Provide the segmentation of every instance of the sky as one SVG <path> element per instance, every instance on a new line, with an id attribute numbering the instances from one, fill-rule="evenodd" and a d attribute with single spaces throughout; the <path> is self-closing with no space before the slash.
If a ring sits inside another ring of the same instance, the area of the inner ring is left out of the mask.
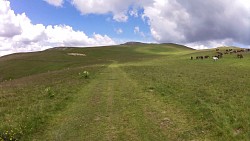
<path id="1" fill-rule="evenodd" d="M 81 47 L 104 46 L 121 44 L 130 41 L 136 41 L 150 43 L 173 43 L 182 44 L 197 49 L 203 49 L 212 48 L 220 46 L 236 46 L 250 48 L 250 0 L 211 0 L 207 1 L 195 0 L 105 0 L 13 0 L 0 0 L 0 56 L 20 52 L 26 52 L 39 51 L 54 47 L 66 46 Z"/>

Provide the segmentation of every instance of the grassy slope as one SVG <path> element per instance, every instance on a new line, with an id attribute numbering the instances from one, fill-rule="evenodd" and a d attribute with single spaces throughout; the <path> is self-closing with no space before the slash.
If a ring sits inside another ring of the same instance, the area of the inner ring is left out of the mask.
<path id="1" fill-rule="evenodd" d="M 103 70 L 101 74 L 99 74 L 98 79 L 94 80 L 85 87 L 78 93 L 76 101 L 62 113 L 51 121 L 50 125 L 46 131 L 40 135 L 36 134 L 34 138 L 40 140 L 44 139 L 49 140 L 134 140 L 155 140 L 176 139 L 186 130 L 193 127 L 192 122 L 188 121 L 188 117 L 177 108 L 167 104 L 158 96 L 153 95 L 153 92 L 144 90 L 142 86 L 128 76 L 119 66 L 120 65 L 114 63 L 107 68 Z"/>
<path id="2" fill-rule="evenodd" d="M 244 53 L 245 58 L 240 60 L 235 58 L 235 55 L 228 55 L 217 62 L 210 60 L 189 60 L 190 56 L 215 54 L 213 50 L 195 51 L 172 44 L 164 45 L 138 45 L 131 47 L 124 45 L 118 48 L 113 47 L 58 50 L 53 50 L 37 53 L 28 54 L 5 57 L 0 59 L 1 73 L 2 80 L 15 79 L 10 81 L 5 81 L 0 84 L 1 91 L 0 108 L 0 122 L 5 123 L 0 126 L 1 131 L 14 129 L 25 140 L 133 140 L 206 140 L 249 140 L 250 103 L 249 89 L 250 79 L 248 72 L 250 56 Z M 91 71 L 91 79 L 79 79 L 78 73 L 84 70 Z M 87 57 L 67 56 L 68 52 L 86 53 Z M 50 93 L 54 93 L 55 97 L 50 98 Z M 45 90 L 51 88 L 51 92 Z"/>
<path id="3" fill-rule="evenodd" d="M 42 73 L 50 71 L 63 69 L 68 68 L 73 68 L 81 66 L 97 65 L 104 64 L 108 64 L 114 60 L 120 62 L 124 62 L 147 58 L 154 55 L 146 55 L 142 53 L 136 53 L 134 50 L 141 47 L 135 47 L 131 48 L 126 46 L 119 46 L 115 47 L 106 47 L 98 48 L 100 47 L 84 48 L 85 49 L 79 48 L 58 48 L 47 50 L 47 51 L 24 54 L 16 54 L 8 56 L 1 57 L 0 62 L 0 70 L 1 74 L 0 78 L 0 82 L 6 80 L 18 78 L 35 74 Z M 70 56 L 66 53 L 81 53 L 86 55 L 85 57 L 79 56 Z"/>
<path id="4" fill-rule="evenodd" d="M 162 95 L 162 98 L 166 100 L 166 103 L 172 104 L 179 108 L 184 110 L 191 115 L 192 118 L 195 119 L 195 127 L 191 130 L 187 130 L 188 140 L 194 139 L 195 137 L 199 137 L 203 140 L 207 139 L 212 140 L 248 140 L 250 137 L 249 131 L 250 127 L 249 123 L 250 117 L 248 113 L 250 112 L 249 93 L 250 78 L 248 70 L 250 69 L 249 60 L 250 62 L 250 54 L 246 53 L 244 54 L 245 58 L 241 60 L 236 58 L 236 54 L 223 56 L 225 57 L 217 62 L 213 62 L 212 60 L 188 60 L 189 56 L 204 55 L 210 55 L 215 54 L 215 51 L 208 50 L 206 51 L 196 51 L 190 54 L 181 56 L 167 56 L 150 63 L 152 65 L 133 65 L 124 68 L 124 70 L 137 80 L 141 84 L 148 88 L 154 89 L 158 94 Z"/>
<path id="5" fill-rule="evenodd" d="M 44 127 L 50 118 L 62 110 L 69 104 L 76 93 L 91 80 L 94 79 L 96 73 L 98 73 L 114 60 L 119 62 L 141 60 L 154 57 L 151 55 L 145 55 L 141 53 L 135 53 L 134 48 L 122 47 L 107 47 L 103 48 L 86 48 L 82 49 L 78 48 L 60 49 L 54 49 L 42 52 L 23 54 L 18 54 L 7 56 L 0 58 L 0 70 L 1 74 L 0 77 L 1 81 L 0 86 L 0 124 L 0 134 L 5 134 L 5 132 L 13 130 L 15 133 L 16 138 L 23 137 L 24 139 L 36 132 L 40 132 Z M 78 74 L 85 70 L 90 71 L 91 77 L 87 80 L 82 79 Z M 71 52 L 83 53 L 88 55 L 84 57 L 80 56 L 68 56 L 67 53 L 73 53 Z"/>

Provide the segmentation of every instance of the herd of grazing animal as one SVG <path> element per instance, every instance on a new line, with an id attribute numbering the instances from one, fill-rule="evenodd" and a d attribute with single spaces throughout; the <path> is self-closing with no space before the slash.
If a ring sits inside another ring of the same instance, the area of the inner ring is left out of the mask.
<path id="1" fill-rule="evenodd" d="M 224 56 L 222 55 L 232 54 L 236 54 L 236 57 L 242 59 L 243 57 L 242 51 L 243 52 L 250 52 L 250 49 L 236 49 L 238 50 L 230 49 L 226 49 L 225 52 L 221 53 L 223 52 L 219 52 L 221 51 L 217 48 L 216 50 L 215 48 L 216 53 L 217 54 L 211 57 L 211 58 L 215 61 L 217 61 L 217 60 L 222 58 Z M 197 56 L 195 57 L 191 56 L 191 60 L 195 59 L 193 58 L 197 59 L 201 59 L 201 60 L 210 58 L 210 56 L 206 55 L 207 56 Z"/>

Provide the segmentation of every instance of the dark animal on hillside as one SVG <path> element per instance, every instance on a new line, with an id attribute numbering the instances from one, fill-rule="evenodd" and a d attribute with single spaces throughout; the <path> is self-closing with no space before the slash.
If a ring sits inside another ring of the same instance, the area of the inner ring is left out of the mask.
<path id="1" fill-rule="evenodd" d="M 206 59 L 210 57 L 207 55 L 203 57 Z"/>
<path id="2" fill-rule="evenodd" d="M 223 54 L 218 54 L 217 56 L 219 59 L 223 57 Z"/>
<path id="3" fill-rule="evenodd" d="M 193 60 L 193 56 L 191 56 L 191 60 Z"/>
<path id="4" fill-rule="evenodd" d="M 223 57 L 223 53 L 219 52 L 216 53 L 219 55 L 215 56 L 219 58 L 219 59 Z"/>
<path id="5" fill-rule="evenodd" d="M 229 49 L 229 51 L 232 51 L 234 49 Z"/>
<path id="6" fill-rule="evenodd" d="M 241 58 L 239 59 L 243 58 L 243 55 L 242 54 L 237 54 L 237 58 Z"/>
<path id="7" fill-rule="evenodd" d="M 201 56 L 197 56 L 196 59 L 203 59 L 205 57 Z"/>
<path id="8" fill-rule="evenodd" d="M 243 49 L 239 49 L 239 50 L 236 51 L 238 52 L 244 52 L 244 50 Z"/>
<path id="9" fill-rule="evenodd" d="M 216 51 L 219 51 L 219 49 L 216 49 Z"/>
<path id="10" fill-rule="evenodd" d="M 220 52 L 216 52 L 216 53 L 221 55 L 222 54 L 224 53 Z"/>

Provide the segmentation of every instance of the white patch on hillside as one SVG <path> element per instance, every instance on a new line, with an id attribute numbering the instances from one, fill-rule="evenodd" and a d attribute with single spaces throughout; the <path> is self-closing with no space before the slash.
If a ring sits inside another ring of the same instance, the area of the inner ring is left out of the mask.
<path id="1" fill-rule="evenodd" d="M 73 56 L 86 56 L 86 54 L 80 53 L 67 53 L 68 55 Z"/>

